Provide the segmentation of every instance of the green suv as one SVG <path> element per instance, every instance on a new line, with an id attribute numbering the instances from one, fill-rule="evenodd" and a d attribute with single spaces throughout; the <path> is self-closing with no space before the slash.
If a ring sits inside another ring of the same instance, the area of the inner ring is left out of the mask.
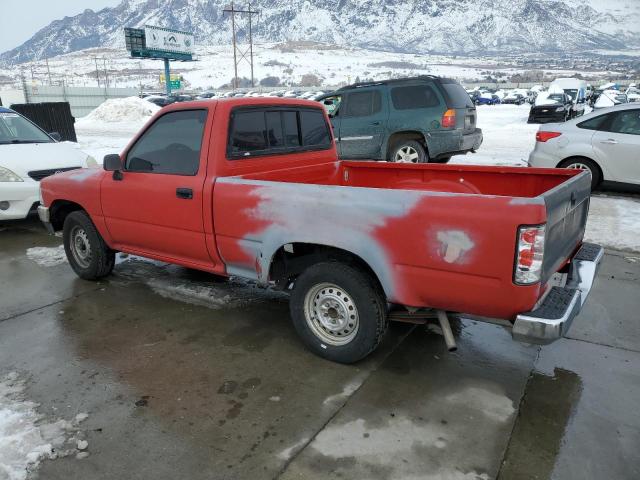
<path id="1" fill-rule="evenodd" d="M 481 129 L 476 128 L 476 109 L 469 95 L 456 80 L 431 76 L 355 84 L 348 86 L 319 98 L 329 113 L 341 159 L 370 159 L 413 163 L 446 162 L 454 155 L 475 152 L 481 145 L 483 138 Z"/>

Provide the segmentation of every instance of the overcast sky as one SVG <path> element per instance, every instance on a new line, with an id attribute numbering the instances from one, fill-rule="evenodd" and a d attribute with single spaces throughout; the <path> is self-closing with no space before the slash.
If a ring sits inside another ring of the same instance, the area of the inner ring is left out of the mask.
<path id="1" fill-rule="evenodd" d="M 52 21 L 67 16 L 73 16 L 89 8 L 96 10 L 109 6 L 116 6 L 122 0 L 0 0 L 0 16 L 2 20 L 0 28 L 0 52 L 4 52 L 17 46 L 29 39 L 32 35 Z"/>

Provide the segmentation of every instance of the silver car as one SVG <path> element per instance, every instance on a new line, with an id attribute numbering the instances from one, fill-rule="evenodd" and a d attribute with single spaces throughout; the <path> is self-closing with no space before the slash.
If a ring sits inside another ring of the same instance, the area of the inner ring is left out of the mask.
<path id="1" fill-rule="evenodd" d="M 592 178 L 592 189 L 603 183 L 612 184 L 640 185 L 640 104 L 625 104 L 595 111 L 584 116 L 559 124 L 552 123 L 541 126 L 536 135 L 536 145 L 529 157 L 529 165 L 533 167 L 560 168 L 573 168 L 590 170 Z"/>

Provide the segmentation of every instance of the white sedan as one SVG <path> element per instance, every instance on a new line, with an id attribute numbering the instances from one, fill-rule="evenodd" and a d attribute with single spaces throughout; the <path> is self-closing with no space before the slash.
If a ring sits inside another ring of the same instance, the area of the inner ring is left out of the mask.
<path id="1" fill-rule="evenodd" d="M 640 105 L 631 103 L 598 110 L 584 116 L 559 124 L 548 124 L 541 126 L 536 135 L 536 145 L 529 157 L 529 165 L 533 167 L 562 168 L 574 168 L 590 170 L 592 178 L 592 189 L 597 187 L 602 183 L 611 184 L 620 184 L 640 186 Z"/>
<path id="2" fill-rule="evenodd" d="M 96 161 L 71 143 L 58 142 L 30 121 L 12 110 L 0 106 L 0 221 L 25 218 L 39 202 L 39 180 L 59 172 L 78 168 L 99 166 Z"/>

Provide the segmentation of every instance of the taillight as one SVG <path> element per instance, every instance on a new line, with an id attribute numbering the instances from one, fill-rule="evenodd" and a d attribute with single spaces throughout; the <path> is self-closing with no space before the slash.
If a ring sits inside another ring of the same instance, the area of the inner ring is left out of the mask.
<path id="1" fill-rule="evenodd" d="M 520 227 L 518 233 L 518 243 L 514 279 L 515 283 L 525 285 L 535 284 L 541 280 L 544 251 L 545 237 L 545 225 L 533 226 Z"/>
<path id="2" fill-rule="evenodd" d="M 448 109 L 443 115 L 442 119 L 441 124 L 443 128 L 450 128 L 455 127 L 456 123 L 456 110 L 454 109 Z"/>
<path id="3" fill-rule="evenodd" d="M 551 139 L 561 136 L 561 132 L 542 131 L 538 131 L 536 134 L 536 141 L 544 143 Z"/>

